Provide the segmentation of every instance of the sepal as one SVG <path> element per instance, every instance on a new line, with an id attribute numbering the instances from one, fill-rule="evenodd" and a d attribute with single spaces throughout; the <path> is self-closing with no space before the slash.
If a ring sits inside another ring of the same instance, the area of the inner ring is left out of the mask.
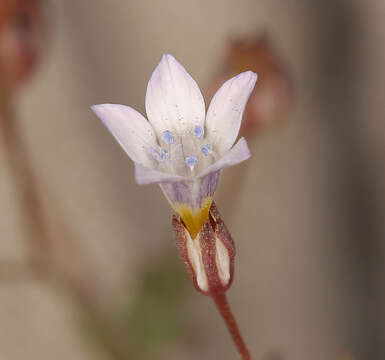
<path id="1" fill-rule="evenodd" d="M 206 295 L 211 295 L 223 293 L 230 287 L 233 280 L 235 251 L 234 243 L 214 203 L 213 203 L 209 212 L 209 217 L 196 237 L 192 239 L 180 216 L 174 214 L 172 222 L 175 235 L 176 244 L 181 258 L 185 265 L 192 279 L 193 284 L 198 291 Z"/>

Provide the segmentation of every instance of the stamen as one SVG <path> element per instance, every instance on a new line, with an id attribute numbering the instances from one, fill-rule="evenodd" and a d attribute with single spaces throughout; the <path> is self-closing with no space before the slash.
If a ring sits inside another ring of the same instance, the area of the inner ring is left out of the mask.
<path id="1" fill-rule="evenodd" d="M 187 157 L 185 160 L 186 165 L 190 167 L 191 171 L 192 169 L 198 162 L 198 160 L 196 156 L 189 156 L 191 157 Z"/>
<path id="2" fill-rule="evenodd" d="M 206 144 L 202 146 L 201 149 L 202 153 L 206 156 L 208 156 L 209 153 L 211 149 L 211 144 Z"/>
<path id="3" fill-rule="evenodd" d="M 160 158 L 161 160 L 165 160 L 168 159 L 169 155 L 168 151 L 165 149 L 161 149 L 160 154 Z"/>
<path id="4" fill-rule="evenodd" d="M 169 130 L 165 130 L 167 131 L 164 131 L 162 135 L 162 139 L 168 144 L 173 144 L 175 140 L 173 135 Z"/>
<path id="5" fill-rule="evenodd" d="M 153 147 L 151 147 L 147 148 L 147 149 L 151 155 L 155 158 L 155 160 L 159 161 L 160 159 L 160 154 L 158 149 L 157 151 L 157 149 Z"/>
<path id="6" fill-rule="evenodd" d="M 194 128 L 194 136 L 199 139 L 203 136 L 203 128 L 200 126 L 196 125 Z"/>
<path id="7" fill-rule="evenodd" d="M 157 149 L 153 147 L 150 147 L 147 149 L 150 153 L 157 161 L 161 161 L 165 160 L 169 158 L 169 154 L 167 150 L 165 149 L 160 149 L 160 151 Z"/>

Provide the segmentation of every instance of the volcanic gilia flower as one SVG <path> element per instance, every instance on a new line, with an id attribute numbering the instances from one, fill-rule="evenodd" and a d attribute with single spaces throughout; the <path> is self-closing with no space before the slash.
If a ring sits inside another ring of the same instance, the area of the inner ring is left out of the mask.
<path id="1" fill-rule="evenodd" d="M 225 168 L 239 163 L 249 158 L 250 154 L 246 141 L 243 137 L 234 145 L 238 134 L 245 106 L 257 80 L 257 75 L 250 71 L 244 72 L 225 82 L 213 97 L 206 114 L 204 100 L 198 85 L 179 62 L 172 55 L 164 55 L 152 75 L 147 87 L 145 104 L 148 120 L 135 110 L 127 106 L 115 104 L 100 104 L 91 107 L 134 162 L 136 180 L 140 185 L 158 183 L 173 208 L 181 217 L 192 238 L 196 237 L 208 217 L 221 170 Z"/>

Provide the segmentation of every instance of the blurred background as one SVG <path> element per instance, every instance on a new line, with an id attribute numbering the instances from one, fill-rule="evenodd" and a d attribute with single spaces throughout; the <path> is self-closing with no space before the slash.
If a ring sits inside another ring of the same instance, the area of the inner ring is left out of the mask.
<path id="1" fill-rule="evenodd" d="M 253 156 L 246 163 L 224 171 L 215 200 L 237 245 L 235 280 L 228 295 L 254 359 L 277 360 L 385 359 L 385 284 L 383 280 L 385 251 L 385 128 L 383 124 L 385 83 L 385 1 L 336 0 L 332 3 L 314 0 L 164 1 L 116 0 L 70 1 L 0 0 L 0 210 L 0 360 L 87 359 L 113 360 L 134 359 L 237 359 L 237 353 L 212 301 L 196 292 L 178 257 L 171 229 L 171 210 L 157 186 L 140 187 L 135 183 L 133 164 L 88 107 L 93 104 L 109 102 L 129 105 L 143 112 L 145 91 L 150 75 L 163 53 L 172 53 L 199 83 L 207 100 L 226 78 L 249 68 L 259 73 L 259 80 L 245 115 L 242 132 L 248 140 Z"/>

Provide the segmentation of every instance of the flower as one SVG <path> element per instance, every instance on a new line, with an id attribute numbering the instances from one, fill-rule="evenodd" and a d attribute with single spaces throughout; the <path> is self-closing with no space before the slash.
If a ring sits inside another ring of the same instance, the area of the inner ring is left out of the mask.
<path id="1" fill-rule="evenodd" d="M 249 158 L 250 154 L 246 141 L 243 137 L 233 146 L 238 134 L 245 106 L 257 80 L 257 75 L 250 71 L 244 72 L 225 82 L 213 97 L 206 114 L 204 99 L 197 84 L 184 68 L 173 56 L 165 54 L 153 72 L 147 87 L 145 104 L 148 120 L 135 110 L 127 106 L 115 104 L 105 104 L 95 105 L 91 108 L 113 135 L 135 164 L 135 179 L 140 185 L 158 183 L 175 212 L 179 214 L 187 228 L 192 239 L 196 237 L 207 219 L 221 170 L 225 168 L 239 163 Z"/>

